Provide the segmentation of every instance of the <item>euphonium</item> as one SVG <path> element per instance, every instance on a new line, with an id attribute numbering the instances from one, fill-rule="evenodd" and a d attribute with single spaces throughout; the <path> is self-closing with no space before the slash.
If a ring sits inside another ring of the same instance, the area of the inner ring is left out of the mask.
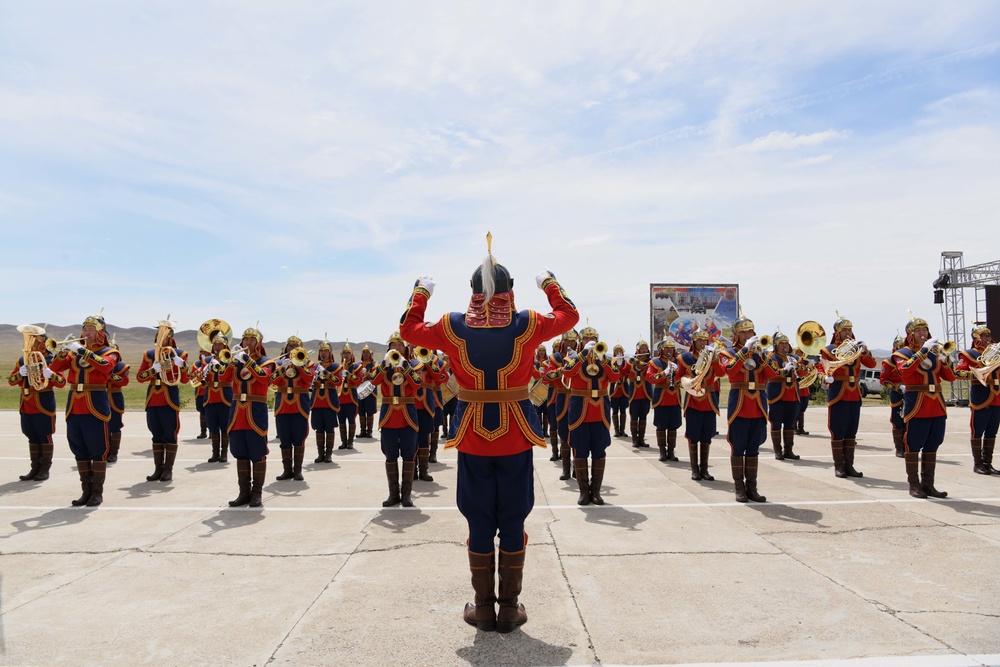
<path id="1" fill-rule="evenodd" d="M 706 347 L 701 352 L 693 368 L 694 377 L 682 377 L 680 381 L 682 388 L 686 391 L 688 395 L 696 398 L 700 398 L 704 396 L 706 391 L 703 385 L 714 360 L 716 353 L 716 348 L 712 347 Z"/>
<path id="2" fill-rule="evenodd" d="M 987 380 L 992 373 L 1000 366 L 1000 343 L 993 343 L 984 350 L 980 355 L 978 360 L 982 367 L 971 369 L 977 379 L 985 386 L 988 384 Z"/>
<path id="3" fill-rule="evenodd" d="M 863 344 L 854 339 L 847 339 L 838 345 L 833 352 L 837 361 L 822 360 L 825 373 L 829 375 L 835 370 L 845 365 L 853 363 L 857 358 L 861 356 L 864 350 Z"/>
<path id="4" fill-rule="evenodd" d="M 174 347 L 167 345 L 173 324 L 166 320 L 160 320 L 156 340 L 154 346 L 154 361 L 159 362 L 161 367 L 159 374 L 160 381 L 169 386 L 175 386 L 179 384 L 181 379 L 181 374 L 174 364 L 173 360 L 176 355 L 176 351 Z"/>
<path id="5" fill-rule="evenodd" d="M 34 349 L 36 338 L 44 336 L 44 329 L 31 325 L 21 325 L 16 329 L 24 335 L 23 355 L 22 364 L 26 366 L 28 373 L 27 378 L 29 386 L 36 391 L 41 391 L 49 386 L 49 381 L 44 375 L 44 370 L 47 366 L 44 354 Z M 45 345 L 48 347 L 48 340 Z"/>

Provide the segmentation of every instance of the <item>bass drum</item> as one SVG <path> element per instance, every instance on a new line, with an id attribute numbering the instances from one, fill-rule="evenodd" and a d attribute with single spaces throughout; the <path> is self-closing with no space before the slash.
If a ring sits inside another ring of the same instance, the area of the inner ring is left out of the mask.
<path id="1" fill-rule="evenodd" d="M 360 384 L 357 389 L 358 399 L 365 399 L 375 391 L 376 387 L 372 382 L 366 380 Z"/>
<path id="2" fill-rule="evenodd" d="M 537 407 L 542 406 L 548 397 L 548 387 L 540 380 L 535 379 L 529 386 L 529 400 Z"/>

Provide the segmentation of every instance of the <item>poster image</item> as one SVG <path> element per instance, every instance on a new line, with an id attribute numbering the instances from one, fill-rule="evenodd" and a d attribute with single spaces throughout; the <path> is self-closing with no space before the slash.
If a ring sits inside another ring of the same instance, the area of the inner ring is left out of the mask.
<path id="1" fill-rule="evenodd" d="M 719 285 L 697 284 L 650 284 L 651 323 L 651 344 L 670 336 L 679 345 L 690 347 L 692 334 L 699 330 L 707 330 L 711 343 L 720 338 L 731 340 L 733 335 L 732 326 L 739 313 L 738 284 Z"/>

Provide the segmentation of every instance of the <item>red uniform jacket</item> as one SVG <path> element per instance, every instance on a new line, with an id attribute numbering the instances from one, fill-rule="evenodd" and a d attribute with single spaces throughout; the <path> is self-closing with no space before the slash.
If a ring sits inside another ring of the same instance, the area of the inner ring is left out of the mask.
<path id="1" fill-rule="evenodd" d="M 924 418 L 946 416 L 946 409 L 940 386 L 942 380 L 954 382 L 957 378 L 951 367 L 947 365 L 935 354 L 924 355 L 920 350 L 915 351 L 905 346 L 893 353 L 893 358 L 900 373 L 902 382 L 906 387 L 903 412 L 904 422 L 914 418 Z M 930 369 L 923 368 L 921 364 L 925 359 L 929 360 Z"/>
<path id="2" fill-rule="evenodd" d="M 54 396 L 49 398 L 50 408 L 44 407 L 39 393 L 48 393 L 57 388 L 64 388 L 67 382 L 62 375 L 54 371 L 45 390 L 38 392 L 31 388 L 27 377 L 22 377 L 18 371 L 23 364 L 23 357 L 20 357 L 8 379 L 8 385 L 21 387 L 19 411 L 22 414 L 43 414 L 49 416 L 55 416 L 55 409 Z M 46 354 L 47 365 L 51 365 L 52 357 Z"/>
<path id="3" fill-rule="evenodd" d="M 381 400 L 379 428 L 408 428 L 419 430 L 417 420 L 416 397 L 422 383 L 419 370 L 407 364 L 404 368 L 398 369 L 389 365 L 384 361 L 374 366 L 368 379 L 378 388 Z M 392 382 L 392 378 L 398 371 L 402 376 L 403 382 L 398 385 Z"/>
<path id="4" fill-rule="evenodd" d="M 91 390 L 86 389 L 86 386 L 96 387 L 103 384 L 105 396 L 111 373 L 119 358 L 118 353 L 109 347 L 104 356 L 91 350 L 81 350 L 81 354 L 68 353 L 61 358 L 57 355 L 49 366 L 56 373 L 66 373 L 66 379 L 69 386 L 69 397 L 66 414 L 89 414 L 105 422 L 110 421 L 110 400 L 107 414 L 94 405 L 91 396 Z"/>
<path id="5" fill-rule="evenodd" d="M 706 393 L 700 397 L 694 397 L 687 393 L 684 410 L 695 410 L 705 412 L 712 411 L 719 415 L 719 409 L 716 401 L 713 397 L 713 393 L 718 393 L 720 389 L 719 377 L 724 376 L 726 372 L 725 365 L 720 356 L 716 355 L 714 360 L 706 375 L 702 385 Z M 697 354 L 692 351 L 678 356 L 678 369 L 676 375 L 678 379 L 684 377 L 695 378 L 694 364 L 700 356 L 701 352 Z"/>
<path id="6" fill-rule="evenodd" d="M 298 367 L 290 362 L 283 367 L 275 367 L 271 372 L 269 380 L 270 384 L 277 388 L 275 399 L 275 415 L 298 414 L 307 419 L 311 408 L 310 390 L 313 382 L 315 363 L 309 360 L 304 366 Z"/>
<path id="7" fill-rule="evenodd" d="M 725 366 L 727 376 L 731 384 L 727 415 L 727 422 L 732 423 L 737 417 L 748 418 L 765 418 L 767 413 L 765 408 L 766 382 L 779 374 L 758 354 L 750 354 L 745 346 L 738 351 L 731 348 L 720 352 L 720 357 Z M 747 367 L 746 362 L 752 358 L 757 366 L 752 369 Z M 739 387 L 733 386 L 737 384 L 748 385 Z"/>
<path id="8" fill-rule="evenodd" d="M 859 381 L 861 367 L 873 368 L 877 365 L 869 350 L 865 353 L 852 362 L 834 370 L 832 375 L 834 382 L 828 386 L 828 406 L 842 400 L 844 401 L 858 402 L 862 400 Z M 821 359 L 828 361 L 837 361 L 834 352 L 837 346 L 829 345 L 821 350 Z"/>

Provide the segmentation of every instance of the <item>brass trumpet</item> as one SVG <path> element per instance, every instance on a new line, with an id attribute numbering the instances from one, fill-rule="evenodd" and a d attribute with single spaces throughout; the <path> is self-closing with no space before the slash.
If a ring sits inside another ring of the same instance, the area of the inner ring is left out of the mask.
<path id="1" fill-rule="evenodd" d="M 405 381 L 405 374 L 400 370 L 402 365 L 405 360 L 402 354 L 395 350 L 390 350 L 386 356 L 386 360 L 390 366 L 396 369 L 391 378 L 391 382 L 395 385 L 402 385 Z"/>
<path id="2" fill-rule="evenodd" d="M 600 341 L 595 343 L 594 347 L 587 353 L 586 357 L 588 362 L 585 371 L 588 376 L 595 377 L 600 371 L 600 362 L 606 355 L 609 348 L 606 342 Z"/>
<path id="3" fill-rule="evenodd" d="M 945 342 L 938 341 L 930 351 L 940 356 L 949 356 L 957 351 L 957 343 L 954 341 L 943 341 Z"/>
<path id="4" fill-rule="evenodd" d="M 433 360 L 435 355 L 434 351 L 424 347 L 418 347 L 414 349 L 414 358 L 421 364 L 430 364 Z"/>
<path id="5" fill-rule="evenodd" d="M 47 339 L 45 345 L 46 349 L 49 353 L 54 354 L 67 350 L 70 343 L 77 342 L 83 342 L 85 338 L 67 338 L 61 341 L 56 341 L 53 339 Z"/>

